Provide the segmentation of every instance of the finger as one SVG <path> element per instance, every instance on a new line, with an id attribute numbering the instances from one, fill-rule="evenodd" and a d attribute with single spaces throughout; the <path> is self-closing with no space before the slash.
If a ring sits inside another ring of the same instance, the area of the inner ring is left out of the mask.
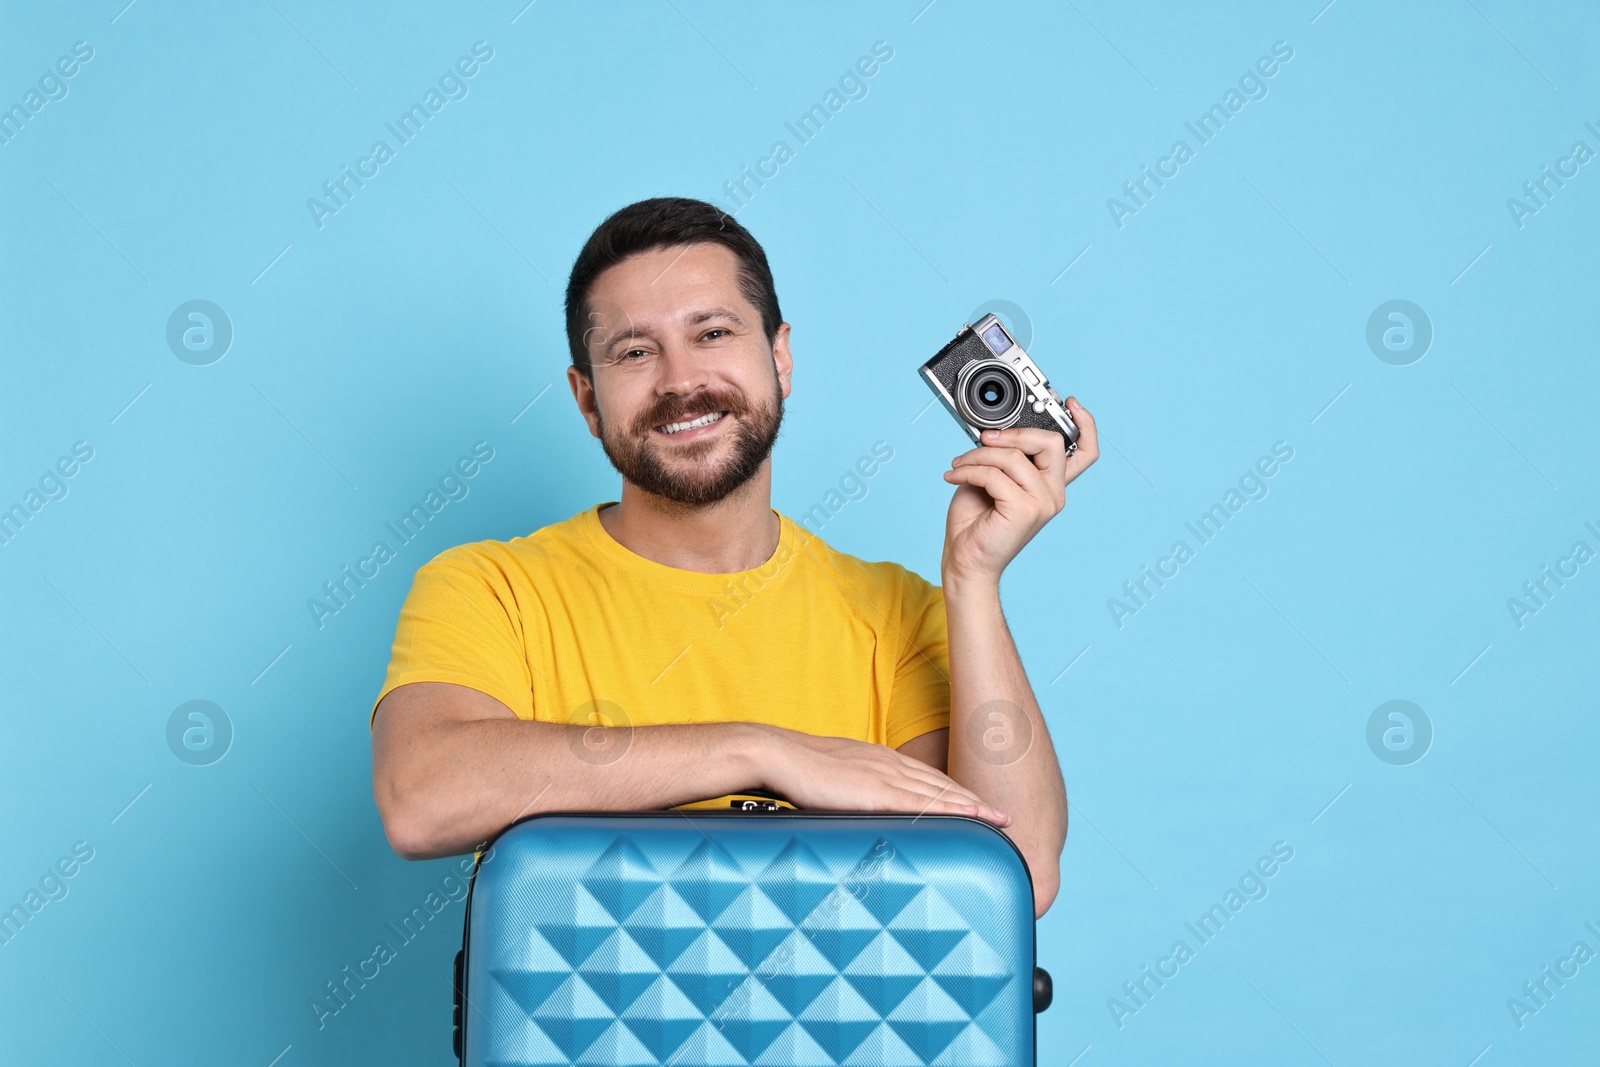
<path id="1" fill-rule="evenodd" d="M 1013 447 L 1023 452 L 1038 469 L 1047 473 L 1059 471 L 1064 466 L 1066 458 L 1066 440 L 1062 433 L 1053 430 L 1035 427 L 1014 427 L 1001 430 L 983 430 L 980 436 L 981 444 L 988 446 Z"/>
<path id="2" fill-rule="evenodd" d="M 1066 439 L 1061 433 L 1046 429 L 1028 428 L 1019 430 L 985 431 L 981 434 L 983 443 L 988 446 L 1015 447 L 1027 455 L 1031 463 L 1045 475 L 1047 483 L 1065 485 L 1064 473 L 1068 456 L 1066 448 Z M 1010 434 L 1028 434 L 1027 438 L 1012 438 Z M 1034 434 L 1043 434 L 1043 441 L 1037 445 L 1033 443 L 1039 439 Z"/>
<path id="3" fill-rule="evenodd" d="M 957 467 L 944 473 L 944 478 L 952 484 L 968 484 L 982 488 L 999 505 L 1004 505 L 1009 508 L 1026 508 L 1033 497 L 1000 468 L 984 464 L 973 463 Z"/>
<path id="4" fill-rule="evenodd" d="M 919 761 L 897 753 L 905 762 L 898 769 L 907 778 L 915 779 L 919 788 L 926 787 L 937 793 L 944 792 L 965 797 L 969 802 L 978 803 L 982 801 L 978 795 L 937 769 Z M 905 782 L 897 782 L 898 786 Z"/>
<path id="5" fill-rule="evenodd" d="M 1095 427 L 1095 420 L 1091 413 L 1073 396 L 1067 396 L 1066 405 L 1075 422 L 1082 428 L 1086 427 L 1092 431 Z"/>
<path id="6" fill-rule="evenodd" d="M 1066 398 L 1067 410 L 1080 430 L 1078 446 L 1072 458 L 1079 471 L 1095 461 L 1099 455 L 1097 426 L 1093 415 L 1077 401 L 1075 397 L 1070 396 Z"/>
<path id="7" fill-rule="evenodd" d="M 913 782 L 906 779 L 897 782 L 881 779 L 861 790 L 861 799 L 872 812 L 887 808 L 891 811 L 928 811 L 936 806 L 943 806 L 954 813 L 974 814 L 983 803 L 977 798 L 958 797 L 925 782 Z"/>
<path id="8" fill-rule="evenodd" d="M 939 812 L 963 815 L 982 819 L 997 825 L 1009 825 L 1012 820 L 1010 816 L 991 805 L 981 801 L 975 804 L 960 801 L 952 803 L 941 797 L 935 806 Z M 921 813 L 927 813 L 935 809 L 931 807 Z"/>
<path id="9" fill-rule="evenodd" d="M 944 797 L 936 797 L 919 801 L 915 810 L 920 814 L 944 814 L 977 817 L 998 825 L 1008 825 L 1011 821 L 1010 816 L 987 804 L 980 801 L 976 804 Z"/>
<path id="10" fill-rule="evenodd" d="M 955 458 L 953 465 L 958 467 L 970 464 L 983 464 L 998 467 L 1006 472 L 1018 484 L 1037 496 L 1054 501 L 1056 495 L 1051 483 L 1047 480 L 1043 471 L 1038 467 L 1019 449 L 1012 447 L 985 447 Z"/>
<path id="11" fill-rule="evenodd" d="M 919 771 L 911 770 L 908 774 L 908 779 L 895 784 L 902 788 L 908 788 L 921 792 L 926 796 L 948 799 L 958 803 L 976 806 L 983 804 L 982 798 L 972 791 L 948 778 L 941 778 L 935 770 L 931 776 L 923 776 Z"/>
<path id="12" fill-rule="evenodd" d="M 954 798 L 957 803 L 981 807 L 985 804 L 980 796 L 943 772 L 917 760 L 896 753 L 906 762 L 901 769 L 907 777 L 916 780 L 912 782 L 903 781 L 897 784 L 903 788 L 909 787 L 918 790 L 928 790 L 928 795 L 944 798 Z"/>

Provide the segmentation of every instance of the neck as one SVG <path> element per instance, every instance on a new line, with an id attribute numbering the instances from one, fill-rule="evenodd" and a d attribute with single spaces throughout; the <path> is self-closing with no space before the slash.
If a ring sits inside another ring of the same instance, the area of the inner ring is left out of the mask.
<path id="1" fill-rule="evenodd" d="M 776 553 L 781 525 L 770 504 L 770 460 L 754 477 L 721 501 L 705 506 L 684 505 L 643 491 L 624 479 L 620 502 L 601 509 L 597 515 L 606 532 L 618 543 L 638 555 L 669 567 L 704 573 L 731 573 L 753 569 L 766 563 Z"/>

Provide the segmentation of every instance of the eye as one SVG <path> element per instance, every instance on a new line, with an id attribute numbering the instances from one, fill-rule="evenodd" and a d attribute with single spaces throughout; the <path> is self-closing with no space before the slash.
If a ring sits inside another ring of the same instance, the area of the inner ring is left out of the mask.
<path id="1" fill-rule="evenodd" d="M 712 334 L 716 334 L 719 333 L 729 335 L 731 336 L 731 331 L 723 328 L 714 328 L 703 335 L 703 338 L 710 338 Z"/>

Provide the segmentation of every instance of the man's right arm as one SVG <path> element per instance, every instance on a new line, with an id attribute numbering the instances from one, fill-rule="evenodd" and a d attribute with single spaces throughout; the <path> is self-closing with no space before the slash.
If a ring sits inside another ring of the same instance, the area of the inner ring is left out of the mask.
<path id="1" fill-rule="evenodd" d="M 372 728 L 374 796 L 391 848 L 409 860 L 472 852 L 519 818 L 542 810 L 656 810 L 753 789 L 773 790 L 801 808 L 969 814 L 1006 826 L 1010 820 L 936 768 L 886 747 L 841 737 L 822 737 L 755 722 L 603 727 L 521 720 L 503 702 L 470 687 L 440 682 L 414 682 L 394 688 L 377 707 Z"/>

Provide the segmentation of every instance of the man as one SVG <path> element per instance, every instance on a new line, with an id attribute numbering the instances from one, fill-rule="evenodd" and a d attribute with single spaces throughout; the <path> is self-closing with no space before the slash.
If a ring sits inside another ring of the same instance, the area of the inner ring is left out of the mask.
<path id="1" fill-rule="evenodd" d="M 407 859 L 467 852 L 535 810 L 721 808 L 744 790 L 770 790 L 799 808 L 973 815 L 993 823 L 1016 844 L 1031 868 L 1037 916 L 1055 899 L 1066 828 L 1065 792 L 1053 748 L 1000 610 L 1001 570 L 1063 505 L 1065 485 L 1098 457 L 1093 418 L 1070 397 L 1067 404 L 1083 435 L 1069 459 L 1061 435 L 1041 429 L 1008 429 L 956 459 L 944 479 L 957 486 L 948 515 L 939 588 L 894 563 L 868 563 L 839 552 L 770 507 L 771 453 L 791 386 L 790 324 L 782 321 L 766 254 L 745 229 L 709 203 L 666 197 L 634 203 L 606 219 L 580 251 L 567 286 L 568 380 L 579 410 L 623 480 L 620 498 L 511 541 L 482 541 L 445 550 L 418 570 L 401 612 L 391 662 L 372 716 L 374 795 L 390 843 Z"/>

